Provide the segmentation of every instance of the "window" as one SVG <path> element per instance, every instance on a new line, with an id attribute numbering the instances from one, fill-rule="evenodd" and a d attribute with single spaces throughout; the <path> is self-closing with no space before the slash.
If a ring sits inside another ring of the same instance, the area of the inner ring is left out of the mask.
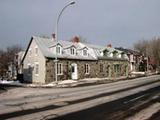
<path id="1" fill-rule="evenodd" d="M 122 53 L 121 56 L 121 58 L 125 58 L 125 53 Z"/>
<path id="2" fill-rule="evenodd" d="M 39 73 L 39 64 L 37 62 L 35 65 L 35 74 L 38 75 Z"/>
<path id="3" fill-rule="evenodd" d="M 76 53 L 76 51 L 74 47 L 73 47 L 69 50 L 71 50 L 71 55 L 75 55 Z"/>
<path id="4" fill-rule="evenodd" d="M 29 50 L 29 57 L 31 57 L 32 53 L 31 47 Z"/>
<path id="5" fill-rule="evenodd" d="M 85 64 L 85 74 L 89 74 L 90 70 L 89 64 Z"/>
<path id="6" fill-rule="evenodd" d="M 87 55 L 87 50 L 85 48 L 83 51 L 83 56 L 87 56 L 88 54 Z"/>
<path id="7" fill-rule="evenodd" d="M 113 57 L 116 58 L 117 56 L 117 51 L 114 51 L 113 53 Z"/>
<path id="8" fill-rule="evenodd" d="M 57 54 L 61 54 L 61 50 L 62 52 L 61 47 L 62 46 L 57 46 L 56 49 Z"/>
<path id="9" fill-rule="evenodd" d="M 119 64 L 115 64 L 114 67 L 114 72 L 118 75 L 120 75 L 121 71 L 121 65 Z"/>
<path id="10" fill-rule="evenodd" d="M 28 64 L 28 74 L 31 75 L 32 73 L 32 71 L 31 64 Z"/>
<path id="11" fill-rule="evenodd" d="M 100 64 L 100 72 L 103 72 L 103 64 Z"/>
<path id="12" fill-rule="evenodd" d="M 35 47 L 35 55 L 38 55 L 38 47 Z"/>
<path id="13" fill-rule="evenodd" d="M 109 55 L 109 51 L 108 50 L 104 50 L 103 52 L 104 56 L 108 56 Z"/>
<path id="14" fill-rule="evenodd" d="M 63 68 L 62 63 L 57 63 L 57 75 L 62 75 L 63 73 Z"/>

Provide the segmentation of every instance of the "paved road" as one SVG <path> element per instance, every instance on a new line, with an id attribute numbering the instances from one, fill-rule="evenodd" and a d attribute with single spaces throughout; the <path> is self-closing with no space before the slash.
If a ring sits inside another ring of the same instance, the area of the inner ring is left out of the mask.
<path id="1" fill-rule="evenodd" d="M 122 99 L 128 96 L 134 95 L 151 89 L 160 86 L 160 75 L 156 75 L 148 77 L 133 79 L 134 80 L 122 81 L 113 83 L 90 86 L 83 87 L 69 88 L 18 88 L 10 90 L 9 91 L 2 94 L 0 94 L 0 118 L 3 119 L 25 119 L 29 120 L 30 119 L 46 119 L 55 118 L 59 116 L 63 116 L 67 114 L 71 114 L 73 112 L 83 111 L 86 109 L 107 103 L 108 102 L 115 101 L 119 99 Z"/>
<path id="2" fill-rule="evenodd" d="M 52 119 L 49 120 L 160 120 L 160 87 L 155 87 L 157 88 L 150 89 L 144 92 L 145 91 L 129 96 L 110 102 L 99 105 L 82 111 L 80 111 L 62 116 Z M 147 111 L 148 108 L 151 111 Z"/>

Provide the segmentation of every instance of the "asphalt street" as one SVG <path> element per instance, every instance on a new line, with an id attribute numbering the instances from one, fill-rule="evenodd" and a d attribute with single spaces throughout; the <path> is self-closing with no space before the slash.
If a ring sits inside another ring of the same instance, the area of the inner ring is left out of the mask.
<path id="1" fill-rule="evenodd" d="M 32 119 L 36 120 L 43 119 L 61 119 L 65 120 L 76 119 L 74 120 L 83 119 L 91 119 L 96 120 L 104 118 L 106 119 L 114 119 L 119 118 L 119 120 L 130 116 L 129 112 L 130 113 L 136 113 L 142 110 L 145 106 L 149 106 L 159 101 L 159 97 L 160 75 L 155 75 L 153 76 L 145 77 L 122 81 L 112 83 L 95 85 L 89 86 L 70 88 L 23 88 L 24 87 L 10 89 L 6 92 L 0 93 L 0 119 L 8 119 L 15 120 L 20 119 L 27 120 Z M 133 108 L 137 102 L 140 105 L 135 108 L 135 111 L 130 110 L 130 107 Z M 154 112 L 152 117 L 157 117 L 158 111 Z M 111 116 L 119 115 L 114 118 Z"/>

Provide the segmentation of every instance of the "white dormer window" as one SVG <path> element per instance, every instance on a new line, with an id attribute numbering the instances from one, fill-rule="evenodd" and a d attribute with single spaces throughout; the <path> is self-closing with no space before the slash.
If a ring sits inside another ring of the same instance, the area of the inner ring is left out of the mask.
<path id="1" fill-rule="evenodd" d="M 109 56 L 109 51 L 108 50 L 104 50 L 103 53 L 104 56 Z"/>
<path id="2" fill-rule="evenodd" d="M 88 48 L 86 46 L 84 49 L 83 47 L 82 55 L 84 56 L 88 56 Z"/>
<path id="3" fill-rule="evenodd" d="M 76 49 L 73 47 L 72 46 L 70 50 L 71 54 L 72 55 L 76 55 Z"/>
<path id="4" fill-rule="evenodd" d="M 117 56 L 117 51 L 114 51 L 113 53 L 113 57 L 116 58 Z"/>
<path id="5" fill-rule="evenodd" d="M 83 52 L 83 56 L 87 56 L 88 54 L 87 49 L 84 49 Z"/>
<path id="6" fill-rule="evenodd" d="M 58 45 L 56 48 L 57 55 L 58 54 L 62 54 L 62 47 Z"/>
<path id="7" fill-rule="evenodd" d="M 121 53 L 121 58 L 125 58 L 125 53 Z"/>

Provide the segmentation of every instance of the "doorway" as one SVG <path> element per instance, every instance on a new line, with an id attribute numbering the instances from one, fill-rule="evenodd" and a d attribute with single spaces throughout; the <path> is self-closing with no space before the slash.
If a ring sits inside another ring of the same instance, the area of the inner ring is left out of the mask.
<path id="1" fill-rule="evenodd" d="M 75 79 L 74 80 L 78 79 L 78 73 L 77 68 L 77 64 L 73 63 L 72 65 L 71 63 L 71 79 Z"/>

